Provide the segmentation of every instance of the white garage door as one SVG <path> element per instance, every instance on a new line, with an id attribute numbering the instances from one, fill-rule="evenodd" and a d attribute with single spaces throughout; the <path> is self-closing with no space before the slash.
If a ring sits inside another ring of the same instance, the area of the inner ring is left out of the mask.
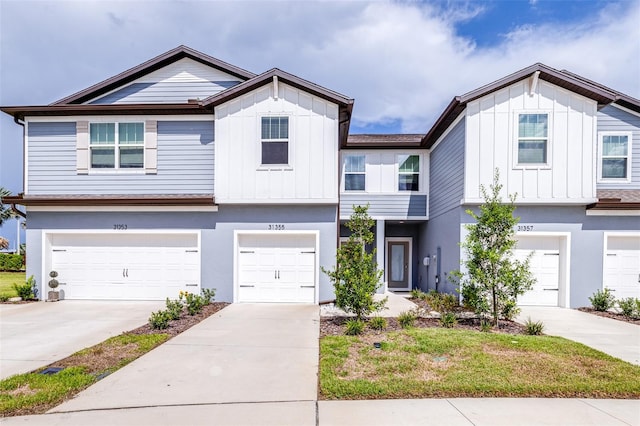
<path id="1" fill-rule="evenodd" d="M 559 300 L 560 240 L 556 237 L 528 236 L 519 236 L 517 245 L 514 251 L 515 257 L 520 260 L 524 260 L 529 254 L 533 253 L 530 262 L 530 269 L 536 279 L 537 280 L 532 289 L 520 297 L 517 302 L 521 305 L 550 306 L 558 306 Z"/>
<path id="2" fill-rule="evenodd" d="M 640 237 L 634 236 L 609 236 L 607 240 L 607 250 L 604 261 L 604 275 L 603 286 L 612 290 L 614 295 L 618 299 L 631 297 L 640 298 Z"/>
<path id="3" fill-rule="evenodd" d="M 151 300 L 162 300 L 167 297 L 176 298 L 181 290 L 200 293 L 200 257 L 196 234 L 170 234 L 52 234 L 52 254 L 51 261 L 52 269 L 58 272 L 59 289 L 66 299 Z"/>
<path id="4" fill-rule="evenodd" d="M 275 234 L 245 235 L 238 235 L 238 294 L 237 301 L 242 302 L 273 302 L 314 303 L 315 299 L 316 275 L 316 234 Z"/>

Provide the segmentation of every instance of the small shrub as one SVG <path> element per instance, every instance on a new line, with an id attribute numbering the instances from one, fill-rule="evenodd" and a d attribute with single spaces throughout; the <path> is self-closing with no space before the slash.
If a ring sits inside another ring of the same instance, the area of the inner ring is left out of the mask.
<path id="1" fill-rule="evenodd" d="M 33 299 L 37 299 L 38 297 L 38 288 L 36 282 L 36 281 L 33 275 L 32 275 L 26 280 L 26 284 L 30 286 Z"/>
<path id="2" fill-rule="evenodd" d="M 436 291 L 430 291 L 425 298 L 426 301 L 433 310 L 442 314 L 448 312 L 452 312 L 458 304 L 456 296 L 452 294 L 444 293 L 439 293 Z"/>
<path id="3" fill-rule="evenodd" d="M 168 298 L 166 298 L 166 311 L 171 321 L 172 320 L 178 320 L 182 314 L 183 308 L 183 303 L 181 299 L 175 300 L 171 300 Z"/>
<path id="4" fill-rule="evenodd" d="M 531 335 L 540 335 L 542 334 L 544 329 L 544 325 L 542 321 L 533 321 L 529 317 L 525 323 L 525 330 L 526 334 Z"/>
<path id="5" fill-rule="evenodd" d="M 427 295 L 419 289 L 412 289 L 410 293 L 411 294 L 411 298 L 420 300 L 424 300 L 424 299 Z"/>
<path id="6" fill-rule="evenodd" d="M 201 294 L 205 301 L 205 304 L 209 304 L 213 302 L 215 298 L 216 289 L 201 289 Z"/>
<path id="7" fill-rule="evenodd" d="M 453 328 L 457 323 L 457 319 L 455 313 L 451 312 L 447 312 L 443 314 L 442 314 L 440 318 L 440 323 L 442 327 L 447 328 Z"/>
<path id="8" fill-rule="evenodd" d="M 409 328 L 413 327 L 415 322 L 417 318 L 417 316 L 414 312 L 410 311 L 407 311 L 400 314 L 397 319 L 402 328 Z"/>
<path id="9" fill-rule="evenodd" d="M 382 317 L 372 317 L 369 322 L 369 326 L 371 329 L 378 330 L 382 330 L 386 329 L 388 325 L 387 320 L 386 318 Z"/>
<path id="10" fill-rule="evenodd" d="M 640 318 L 640 299 L 638 298 L 628 297 L 630 298 L 626 298 L 618 300 L 618 305 L 621 311 L 622 315 L 628 318 Z"/>
<path id="11" fill-rule="evenodd" d="M 350 335 L 361 335 L 364 330 L 365 326 L 365 322 L 361 320 L 355 319 L 348 319 L 345 324 L 346 328 L 345 330 L 345 334 Z"/>
<path id="12" fill-rule="evenodd" d="M 22 255 L 18 254 L 4 253 L 0 253 L 0 271 L 4 271 L 17 272 L 21 270 L 24 264 L 24 259 Z"/>
<path id="13" fill-rule="evenodd" d="M 152 312 L 149 319 L 149 323 L 152 329 L 160 330 L 168 328 L 169 324 L 170 318 L 168 311 L 161 310 L 157 312 Z"/>
<path id="14" fill-rule="evenodd" d="M 204 297 L 196 294 L 181 291 L 179 297 L 180 302 L 184 298 L 188 314 L 193 316 L 201 312 L 203 307 L 207 304 Z"/>
<path id="15" fill-rule="evenodd" d="M 480 326 L 480 330 L 483 332 L 489 332 L 492 330 L 492 326 L 490 322 L 489 323 L 486 319 L 482 319 L 481 322 Z"/>
<path id="16" fill-rule="evenodd" d="M 606 311 L 611 308 L 615 305 L 615 297 L 608 288 L 605 288 L 604 291 L 598 290 L 594 294 L 593 296 L 589 298 L 593 308 L 597 311 Z"/>
<path id="17" fill-rule="evenodd" d="M 9 300 L 9 296 L 5 295 L 0 295 L 0 302 L 7 302 Z"/>
<path id="18" fill-rule="evenodd" d="M 521 309 L 517 305 L 517 303 L 513 300 L 509 300 L 505 302 L 502 308 L 501 315 L 502 318 L 511 321 L 520 313 Z"/>
<path id="19" fill-rule="evenodd" d="M 19 297 L 20 297 L 24 300 L 29 300 L 32 296 L 32 286 L 29 282 L 22 284 L 13 284 L 13 287 Z"/>

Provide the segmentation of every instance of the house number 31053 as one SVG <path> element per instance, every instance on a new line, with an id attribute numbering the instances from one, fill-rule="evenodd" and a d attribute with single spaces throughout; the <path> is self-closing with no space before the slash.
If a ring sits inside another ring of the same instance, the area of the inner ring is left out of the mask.
<path id="1" fill-rule="evenodd" d="M 113 227 L 114 230 L 127 230 L 127 224 L 114 224 Z"/>
<path id="2" fill-rule="evenodd" d="M 283 230 L 285 229 L 285 225 L 283 224 L 269 224 L 268 226 L 268 230 Z"/>

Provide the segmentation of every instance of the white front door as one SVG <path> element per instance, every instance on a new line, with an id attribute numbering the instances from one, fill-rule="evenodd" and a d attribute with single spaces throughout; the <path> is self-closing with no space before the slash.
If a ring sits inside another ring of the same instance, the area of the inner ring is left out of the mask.
<path id="1" fill-rule="evenodd" d="M 559 290 L 560 255 L 559 238 L 555 237 L 519 237 L 516 249 L 514 251 L 514 255 L 516 259 L 523 260 L 533 252 L 530 262 L 530 269 L 536 280 L 536 282 L 531 290 L 518 298 L 518 304 L 523 305 L 550 306 L 558 306 L 559 302 Z"/>
<path id="2" fill-rule="evenodd" d="M 242 302 L 269 302 L 314 303 L 316 286 L 316 236 L 312 234 L 277 234 L 242 234 L 238 236 L 238 276 L 237 301 Z"/>
<path id="3" fill-rule="evenodd" d="M 609 236 L 607 240 L 607 250 L 605 254 L 603 288 L 609 288 L 617 299 L 627 298 L 629 297 L 640 298 L 640 237 L 636 236 Z"/>
<path id="4" fill-rule="evenodd" d="M 152 300 L 162 300 L 167 297 L 176 298 L 181 290 L 200 293 L 200 255 L 196 234 L 53 234 L 52 238 L 51 269 L 58 272 L 59 289 L 65 299 Z"/>

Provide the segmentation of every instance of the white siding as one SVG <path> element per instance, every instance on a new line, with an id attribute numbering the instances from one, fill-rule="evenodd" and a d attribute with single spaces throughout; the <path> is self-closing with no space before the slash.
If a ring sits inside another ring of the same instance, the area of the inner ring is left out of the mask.
<path id="1" fill-rule="evenodd" d="M 544 81 L 539 81 L 535 93 L 529 94 L 530 79 L 526 79 L 469 103 L 466 110 L 465 189 L 464 194 L 465 202 L 474 203 L 481 201 L 480 185 L 487 187 L 491 184 L 494 170 L 499 169 L 503 186 L 503 195 L 517 193 L 517 203 L 586 203 L 595 201 L 596 102 L 568 91 Z M 549 113 L 547 165 L 543 166 L 534 165 L 524 166 L 517 164 L 517 121 L 519 113 Z"/>
<path id="2" fill-rule="evenodd" d="M 220 203 L 338 203 L 338 106 L 280 82 L 277 100 L 273 96 L 273 84 L 269 84 L 215 108 L 216 125 L 215 129 L 216 151 L 216 201 Z M 261 116 L 289 116 L 289 167 L 269 167 L 261 165 Z"/>

